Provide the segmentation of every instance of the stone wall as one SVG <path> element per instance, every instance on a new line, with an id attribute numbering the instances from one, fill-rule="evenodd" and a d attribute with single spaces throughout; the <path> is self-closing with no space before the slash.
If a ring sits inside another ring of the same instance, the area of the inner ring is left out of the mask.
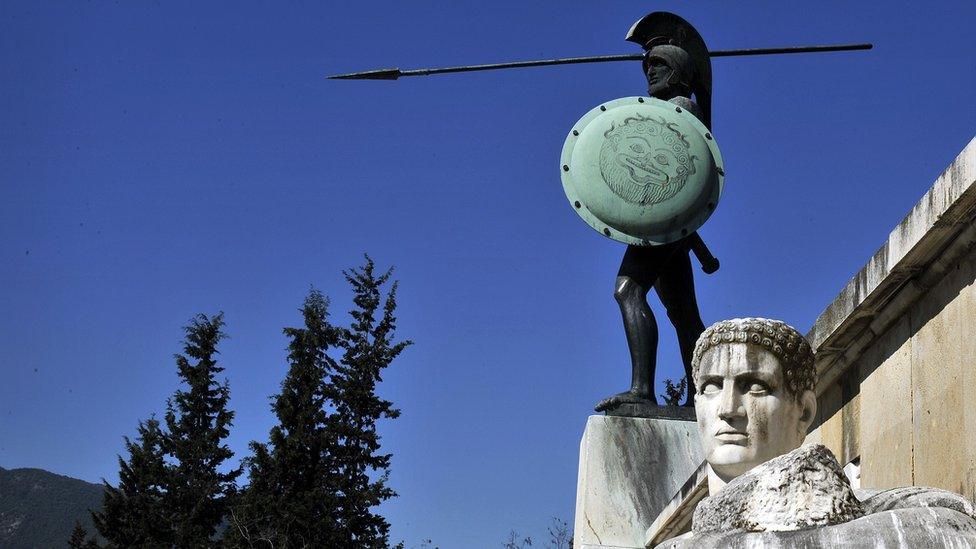
<path id="1" fill-rule="evenodd" d="M 976 253 L 970 252 L 945 278 L 916 303 L 865 352 L 848 371 L 820 396 L 823 423 L 808 438 L 829 446 L 844 464 L 860 457 L 861 486 L 868 488 L 884 488 L 907 485 L 926 485 L 950 490 L 976 500 L 976 285 Z"/>
<path id="2" fill-rule="evenodd" d="M 809 336 L 818 352 L 817 366 L 823 380 L 818 388 L 820 412 L 808 440 L 828 445 L 842 465 L 859 459 L 861 487 L 882 488 L 909 485 L 924 485 L 946 489 L 976 500 L 976 246 L 976 140 L 970 143 L 899 226 L 891 234 L 888 241 L 820 317 Z"/>

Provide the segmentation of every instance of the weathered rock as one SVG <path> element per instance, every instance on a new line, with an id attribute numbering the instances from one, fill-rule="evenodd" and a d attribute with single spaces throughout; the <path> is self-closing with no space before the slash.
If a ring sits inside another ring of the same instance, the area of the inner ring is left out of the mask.
<path id="1" fill-rule="evenodd" d="M 734 479 L 717 494 L 702 501 L 694 513 L 693 530 L 695 535 L 736 531 L 758 532 L 769 531 L 789 531 L 848 522 L 864 515 L 860 501 L 856 498 L 841 468 L 831 452 L 822 445 L 804 446 L 769 461 Z"/>
<path id="2" fill-rule="evenodd" d="M 734 532 L 706 534 L 687 538 L 675 538 L 657 545 L 655 549 L 816 549 L 828 547 L 840 547 L 850 549 L 869 548 L 906 549 L 946 547 L 962 549 L 976 549 L 976 520 L 952 509 L 915 507 L 875 513 L 843 524 L 786 532 Z"/>

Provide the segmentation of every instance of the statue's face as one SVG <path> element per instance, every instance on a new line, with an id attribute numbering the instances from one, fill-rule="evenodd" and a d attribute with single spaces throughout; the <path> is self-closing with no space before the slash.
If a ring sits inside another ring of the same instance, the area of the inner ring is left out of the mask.
<path id="1" fill-rule="evenodd" d="M 775 356 L 761 347 L 744 343 L 730 343 L 715 346 L 706 351 L 701 360 L 695 404 L 701 440 L 706 458 L 714 473 L 727 482 L 757 465 L 795 449 L 802 443 L 816 407 L 815 398 L 810 390 L 799 399 L 787 392 L 780 362 Z"/>
<path id="2" fill-rule="evenodd" d="M 651 57 L 648 61 L 647 65 L 646 76 L 648 83 L 648 96 L 668 99 L 671 97 L 660 97 L 669 95 L 670 87 L 669 81 L 673 70 L 662 58 Z"/>

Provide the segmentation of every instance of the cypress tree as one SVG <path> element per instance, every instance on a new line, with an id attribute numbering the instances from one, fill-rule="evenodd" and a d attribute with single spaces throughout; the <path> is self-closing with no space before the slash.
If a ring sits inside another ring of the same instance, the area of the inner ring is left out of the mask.
<path id="1" fill-rule="evenodd" d="M 173 459 L 167 470 L 168 484 L 164 499 L 165 511 L 174 530 L 174 541 L 178 547 L 205 547 L 212 544 L 211 539 L 227 514 L 230 500 L 235 490 L 234 482 L 241 469 L 220 472 L 221 465 L 234 455 L 223 441 L 228 436 L 234 413 L 228 409 L 229 391 L 228 381 L 218 382 L 216 376 L 225 370 L 216 362 L 217 344 L 225 337 L 223 315 L 219 313 L 211 318 L 203 314 L 196 315 L 185 328 L 184 353 L 175 355 L 179 378 L 186 387 L 178 389 L 168 401 L 165 419 L 168 433 L 163 437 L 163 450 Z"/>
<path id="2" fill-rule="evenodd" d="M 412 342 L 406 341 L 395 342 L 397 282 L 393 282 L 384 300 L 383 287 L 391 278 L 392 268 L 377 277 L 373 260 L 367 256 L 363 268 L 344 271 L 345 278 L 353 288 L 354 306 L 350 313 L 353 320 L 350 328 L 341 330 L 340 344 L 344 351 L 341 361 L 331 379 L 335 394 L 335 413 L 333 418 L 339 438 L 335 458 L 339 468 L 336 515 L 340 527 L 337 547 L 381 548 L 389 546 L 389 524 L 383 516 L 372 512 L 371 508 L 397 495 L 387 484 L 388 480 L 391 454 L 380 452 L 380 437 L 376 431 L 376 421 L 382 418 L 395 419 L 401 412 L 376 394 L 376 384 L 381 381 L 383 371 Z"/>
<path id="3" fill-rule="evenodd" d="M 68 541 L 68 545 L 70 549 L 98 549 L 99 546 L 93 537 L 89 538 L 87 530 L 81 524 L 80 520 L 76 520 L 74 527 Z"/>
<path id="4" fill-rule="evenodd" d="M 83 549 L 87 538 L 87 531 L 84 529 L 79 520 L 76 520 L 74 527 L 68 541 L 68 544 L 71 549 Z"/>
<path id="5" fill-rule="evenodd" d="M 278 394 L 273 397 L 272 408 L 279 421 L 270 431 L 268 444 L 251 442 L 252 456 L 246 460 L 250 483 L 234 513 L 226 540 L 232 544 L 279 548 L 300 547 L 342 547 L 336 540 L 337 525 L 335 514 L 337 495 L 335 490 L 337 466 L 334 462 L 335 433 L 329 410 L 332 393 L 326 381 L 337 365 L 326 352 L 338 342 L 338 331 L 328 322 L 328 299 L 312 288 L 300 310 L 304 320 L 303 328 L 285 328 L 284 333 L 289 338 L 288 371 Z"/>
<path id="6" fill-rule="evenodd" d="M 103 510 L 91 513 L 97 530 L 108 542 L 110 547 L 149 547 L 170 546 L 173 541 L 171 524 L 163 510 L 163 502 L 167 481 L 167 472 L 164 458 L 163 441 L 164 437 L 157 420 L 152 418 L 138 425 L 137 443 L 125 437 L 125 444 L 130 459 L 118 458 L 120 469 L 118 486 L 114 487 L 104 481 Z"/>
<path id="7" fill-rule="evenodd" d="M 394 342 L 397 283 L 383 296 L 384 286 L 390 281 L 392 269 L 377 277 L 374 262 L 367 256 L 364 267 L 343 272 L 354 292 L 353 322 L 349 328 L 338 328 L 328 322 L 328 299 L 312 289 L 301 308 L 305 327 L 284 329 L 289 339 L 289 369 L 272 407 L 280 423 L 271 429 L 268 444 L 251 442 L 252 456 L 246 460 L 250 483 L 232 514 L 231 524 L 225 539 L 229 544 L 281 548 L 297 547 L 382 548 L 389 547 L 389 524 L 383 517 L 372 512 L 372 508 L 397 494 L 387 486 L 391 454 L 380 453 L 380 440 L 375 423 L 382 418 L 394 419 L 401 413 L 388 401 L 378 397 L 375 390 L 384 370 L 411 342 Z M 339 363 L 328 352 L 334 348 L 342 350 Z"/>
<path id="8" fill-rule="evenodd" d="M 205 547 L 213 545 L 212 537 L 228 512 L 229 500 L 235 492 L 234 481 L 241 469 L 220 472 L 221 465 L 234 454 L 222 442 L 229 434 L 233 413 L 227 409 L 229 390 L 227 382 L 218 382 L 215 377 L 224 370 L 216 363 L 217 343 L 224 338 L 222 313 L 210 318 L 202 314 L 193 318 L 185 329 L 184 354 L 175 355 L 179 377 L 187 389 L 178 389 L 167 402 L 166 431 L 155 418 L 139 423 L 137 443 L 125 438 L 129 460 L 120 459 L 119 487 L 113 487 L 106 482 L 102 511 L 92 513 L 96 528 L 112 547 Z"/>

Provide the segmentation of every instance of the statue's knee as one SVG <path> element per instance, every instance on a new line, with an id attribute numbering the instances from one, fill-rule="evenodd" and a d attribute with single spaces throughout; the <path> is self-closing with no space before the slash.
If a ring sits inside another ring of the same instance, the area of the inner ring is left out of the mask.
<path id="1" fill-rule="evenodd" d="M 638 284 L 628 277 L 618 277 L 615 285 L 614 294 L 615 300 L 620 304 L 627 303 L 636 299 L 638 300 L 643 299 L 646 292 Z"/>
<path id="2" fill-rule="evenodd" d="M 613 296 L 617 303 L 623 305 L 628 299 L 626 292 L 618 286 L 615 288 Z"/>

